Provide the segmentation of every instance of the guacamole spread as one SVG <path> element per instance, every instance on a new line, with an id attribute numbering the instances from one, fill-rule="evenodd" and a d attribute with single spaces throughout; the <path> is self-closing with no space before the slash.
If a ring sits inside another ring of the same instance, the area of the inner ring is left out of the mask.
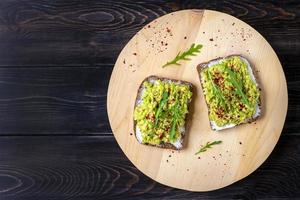
<path id="1" fill-rule="evenodd" d="M 260 94 L 257 85 L 252 78 L 252 72 L 249 72 L 247 63 L 238 56 L 232 56 L 217 63 L 201 71 L 201 76 L 203 88 L 205 95 L 205 99 L 209 108 L 209 119 L 215 123 L 220 127 L 231 124 L 237 125 L 252 117 L 255 114 Z"/>
<path id="2" fill-rule="evenodd" d="M 137 128 L 139 128 L 142 135 L 142 143 L 157 145 L 164 143 L 172 143 L 180 139 L 181 135 L 181 129 L 185 124 L 185 117 L 188 112 L 188 103 L 192 96 L 192 94 L 190 86 L 186 84 L 180 84 L 170 81 L 165 81 L 157 80 L 153 82 L 147 81 L 143 82 L 143 91 L 140 103 L 136 107 L 134 111 L 134 119 L 136 122 Z"/>

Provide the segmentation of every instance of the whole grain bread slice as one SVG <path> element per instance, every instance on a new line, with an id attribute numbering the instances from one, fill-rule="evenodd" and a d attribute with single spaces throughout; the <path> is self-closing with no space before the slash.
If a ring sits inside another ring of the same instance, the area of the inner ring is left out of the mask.
<path id="1" fill-rule="evenodd" d="M 181 132 L 181 137 L 176 141 L 175 145 L 171 143 L 162 143 L 159 145 L 154 145 L 146 143 L 142 143 L 141 133 L 138 128 L 137 125 L 136 121 L 134 119 L 134 134 L 136 138 L 139 143 L 152 146 L 156 146 L 161 148 L 177 150 L 184 148 L 184 140 L 186 136 L 188 129 L 188 124 L 187 122 L 189 118 L 190 108 L 190 104 L 192 100 L 192 97 L 187 103 L 189 112 L 185 117 L 185 122 L 184 131 Z M 134 108 L 141 103 L 142 103 L 142 97 L 144 89 L 143 83 L 147 81 L 152 82 L 159 80 L 163 82 L 172 82 L 178 84 L 184 85 L 188 85 L 189 86 L 191 91 L 193 92 L 193 88 L 194 88 L 192 84 L 186 81 L 179 80 L 161 77 L 156 76 L 152 75 L 144 79 L 141 84 L 137 92 L 137 95 Z"/>
<path id="2" fill-rule="evenodd" d="M 201 71 L 209 67 L 213 66 L 221 61 L 225 59 L 232 58 L 230 57 L 236 56 L 240 58 L 246 63 L 248 68 L 248 72 L 250 73 L 250 76 L 255 83 L 259 90 L 261 90 L 260 88 L 258 79 L 254 69 L 253 68 L 248 60 L 244 57 L 240 55 L 229 55 L 225 57 L 220 57 L 198 65 L 197 68 L 198 73 L 200 81 L 203 91 L 204 91 L 203 83 L 203 79 L 201 77 Z M 212 130 L 216 130 L 216 131 L 234 127 L 245 123 L 249 123 L 253 122 L 258 119 L 261 115 L 261 98 L 259 98 L 256 107 L 256 112 L 251 118 L 247 119 L 242 123 L 236 125 L 228 126 L 227 125 L 220 127 L 216 125 L 213 121 L 210 121 L 210 125 L 212 129 Z M 208 115 L 210 114 L 210 110 L 206 100 L 205 100 L 208 110 Z M 204 92 L 204 96 L 206 95 Z"/>

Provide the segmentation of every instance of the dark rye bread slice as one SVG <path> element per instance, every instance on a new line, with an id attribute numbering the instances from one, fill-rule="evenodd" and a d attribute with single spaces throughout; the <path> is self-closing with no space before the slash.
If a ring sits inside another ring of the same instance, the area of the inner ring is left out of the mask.
<path id="1" fill-rule="evenodd" d="M 184 130 L 181 134 L 180 140 L 176 142 L 178 142 L 178 146 L 175 146 L 171 143 L 162 143 L 159 145 L 154 145 L 146 143 L 142 143 L 141 138 L 141 132 L 140 135 L 137 131 L 137 127 L 135 119 L 134 122 L 134 133 L 136 138 L 139 143 L 152 146 L 156 146 L 161 148 L 178 150 L 182 149 L 184 146 L 184 139 L 188 129 L 188 122 L 187 124 L 189 114 L 190 112 L 190 104 L 192 99 L 192 97 L 188 103 L 187 101 L 189 113 L 185 115 L 185 125 Z M 152 75 L 144 79 L 140 86 L 138 90 L 134 108 L 142 102 L 142 98 L 143 90 L 144 90 L 143 83 L 147 81 L 154 82 L 158 80 L 176 83 L 184 85 L 189 85 L 190 87 L 190 89 L 193 93 L 193 85 L 190 83 L 185 81 L 172 79 L 161 77 L 156 76 Z"/>
<path id="2" fill-rule="evenodd" d="M 234 56 L 238 56 L 240 58 L 245 62 L 246 62 L 250 76 L 254 82 L 255 82 L 258 89 L 260 90 L 258 79 L 256 73 L 255 75 L 255 71 L 248 60 L 244 57 L 240 55 L 231 55 L 224 57 L 220 57 L 198 65 L 197 68 L 198 73 L 200 81 L 204 94 L 205 95 L 203 84 L 203 80 L 201 77 L 201 71 L 218 63 L 223 60 Z M 214 122 L 210 121 L 210 125 L 213 131 L 214 130 L 221 130 L 234 127 L 245 123 L 250 123 L 254 121 L 260 117 L 261 113 L 261 101 L 260 96 L 257 104 L 256 107 L 256 112 L 251 118 L 247 119 L 242 123 L 236 125 L 232 125 L 230 126 L 226 125 L 221 127 L 218 127 Z M 208 115 L 210 114 L 210 110 L 206 100 L 205 100 L 208 110 Z"/>

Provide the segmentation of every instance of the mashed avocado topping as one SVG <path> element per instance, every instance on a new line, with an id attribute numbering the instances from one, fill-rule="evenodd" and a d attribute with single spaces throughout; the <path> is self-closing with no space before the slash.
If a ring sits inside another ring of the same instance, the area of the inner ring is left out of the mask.
<path id="1" fill-rule="evenodd" d="M 134 119 L 136 122 L 137 126 L 140 130 L 142 135 L 142 143 L 157 145 L 164 143 L 172 143 L 178 140 L 181 136 L 181 130 L 179 130 L 185 126 L 185 117 L 188 112 L 188 101 L 191 99 L 192 95 L 191 89 L 189 85 L 180 84 L 169 81 L 165 81 L 157 80 L 153 82 L 147 81 L 146 80 L 143 84 L 144 89 L 143 90 L 141 103 L 137 105 L 134 111 Z"/>
<path id="2" fill-rule="evenodd" d="M 247 63 L 238 56 L 233 56 L 205 69 L 201 73 L 202 81 L 206 101 L 210 111 L 209 116 L 210 121 L 214 121 L 218 127 L 231 124 L 239 124 L 252 117 L 255 113 L 257 104 L 260 94 L 256 83 L 252 79 L 248 70 Z"/>

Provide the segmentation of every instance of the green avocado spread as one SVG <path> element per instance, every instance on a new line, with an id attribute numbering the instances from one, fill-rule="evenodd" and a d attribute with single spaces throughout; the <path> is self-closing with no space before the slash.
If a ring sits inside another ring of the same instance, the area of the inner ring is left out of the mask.
<path id="1" fill-rule="evenodd" d="M 142 143 L 157 145 L 164 143 L 172 143 L 180 139 L 181 135 L 181 130 L 185 125 L 185 118 L 188 111 L 188 103 L 192 96 L 192 94 L 190 86 L 186 84 L 180 84 L 170 81 L 165 81 L 157 80 L 153 82 L 147 81 L 143 82 L 143 90 L 142 97 L 140 103 L 136 107 L 134 111 L 134 119 L 138 128 L 139 128 L 142 135 Z"/>
<path id="2" fill-rule="evenodd" d="M 237 56 L 232 56 L 201 71 L 202 84 L 206 102 L 209 108 L 209 120 L 215 122 L 219 127 L 231 124 L 239 124 L 250 118 L 255 114 L 260 94 L 257 84 L 253 80 L 251 76 L 246 62 Z"/>

